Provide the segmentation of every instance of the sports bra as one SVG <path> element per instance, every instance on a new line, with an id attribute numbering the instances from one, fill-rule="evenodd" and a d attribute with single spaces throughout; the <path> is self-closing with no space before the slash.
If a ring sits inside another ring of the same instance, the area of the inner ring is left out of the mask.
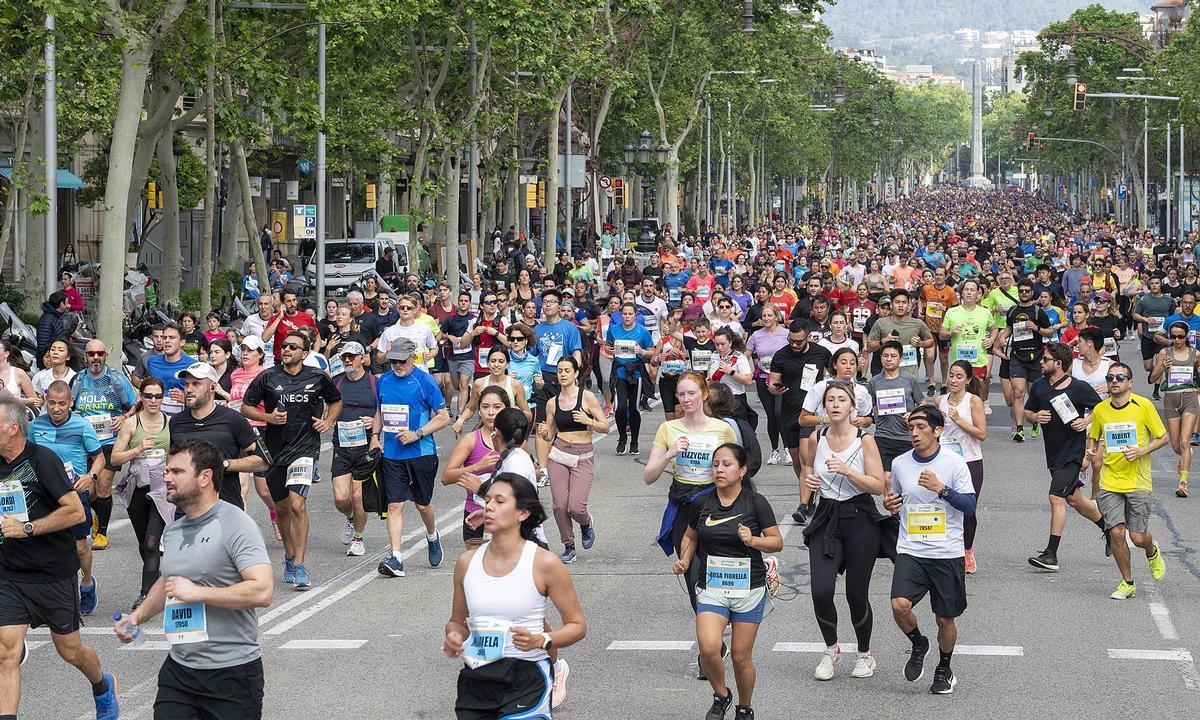
<path id="1" fill-rule="evenodd" d="M 22 394 L 19 382 L 17 381 L 16 374 L 17 368 L 10 365 L 7 377 L 4 381 L 4 386 L 6 390 L 14 396 L 20 398 Z"/>
<path id="2" fill-rule="evenodd" d="M 570 409 L 562 409 L 561 404 L 562 393 L 558 394 L 558 401 L 555 412 L 555 425 L 559 433 L 568 432 L 589 432 L 591 428 L 576 421 L 573 416 L 574 410 L 579 409 L 586 411 L 582 406 L 584 390 L 579 386 L 576 406 Z"/>

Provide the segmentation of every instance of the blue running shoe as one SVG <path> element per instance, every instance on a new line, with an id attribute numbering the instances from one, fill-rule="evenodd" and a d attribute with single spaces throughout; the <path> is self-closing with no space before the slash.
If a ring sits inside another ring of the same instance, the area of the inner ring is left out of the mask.
<path id="1" fill-rule="evenodd" d="M 406 574 L 403 562 L 394 556 L 390 556 L 377 565 L 377 570 L 380 575 L 387 577 L 404 577 Z"/>
<path id="2" fill-rule="evenodd" d="M 295 583 L 295 565 L 292 557 L 288 556 L 285 556 L 284 571 L 283 578 L 284 582 L 290 584 Z"/>
<path id="3" fill-rule="evenodd" d="M 294 566 L 294 574 L 295 590 L 300 591 L 309 590 L 312 586 L 310 578 L 305 566 L 303 564 Z"/>
<path id="4" fill-rule="evenodd" d="M 560 557 L 561 561 L 565 564 L 570 564 L 574 562 L 577 556 L 575 548 L 573 545 L 567 545 Z"/>
<path id="5" fill-rule="evenodd" d="M 93 576 L 92 581 L 92 586 L 89 588 L 80 587 L 80 613 L 85 616 L 91 615 L 98 608 L 97 581 Z"/>
<path id="6" fill-rule="evenodd" d="M 428 558 L 430 566 L 434 568 L 438 567 L 443 560 L 444 555 L 441 544 L 439 535 L 432 541 L 428 541 Z"/>
<path id="7" fill-rule="evenodd" d="M 110 673 L 103 673 L 103 678 L 107 681 L 108 687 L 105 693 L 98 696 L 94 696 L 97 720 L 118 720 L 119 716 L 119 709 L 117 697 L 117 684 L 114 676 Z"/>
<path id="8" fill-rule="evenodd" d="M 596 537 L 593 525 L 589 524 L 580 527 L 581 532 L 582 544 L 584 549 L 591 549 L 594 544 Z"/>

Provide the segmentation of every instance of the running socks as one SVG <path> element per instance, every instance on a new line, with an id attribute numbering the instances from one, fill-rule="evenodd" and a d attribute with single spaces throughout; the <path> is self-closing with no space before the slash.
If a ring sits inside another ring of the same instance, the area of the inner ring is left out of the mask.
<path id="1" fill-rule="evenodd" d="M 1057 555 L 1057 553 L 1061 539 L 1061 535 L 1055 535 L 1051 534 L 1049 537 L 1049 541 L 1046 549 L 1050 554 Z"/>
<path id="2" fill-rule="evenodd" d="M 1105 525 L 1103 517 L 1094 522 L 1103 532 L 1107 532 L 1108 529 Z"/>
<path id="3" fill-rule="evenodd" d="M 1184 485 L 1188 484 L 1188 480 L 1190 471 L 1181 471 L 1179 474 L 1179 483 Z"/>
<path id="4" fill-rule="evenodd" d="M 107 679 L 102 676 L 102 678 L 99 682 L 91 683 L 93 695 L 98 697 L 109 691 L 109 685 Z"/>
<path id="5" fill-rule="evenodd" d="M 111 496 L 107 498 L 95 498 L 92 502 L 92 506 L 98 519 L 98 533 L 107 535 L 112 512 L 113 502 Z"/>
<path id="6" fill-rule="evenodd" d="M 950 668 L 950 666 L 953 650 L 947 651 L 942 651 L 939 647 L 940 659 L 938 667 Z"/>
<path id="7" fill-rule="evenodd" d="M 920 631 L 918 626 L 911 631 L 906 633 L 906 635 L 914 645 L 918 645 L 928 641 L 927 640 Z"/>

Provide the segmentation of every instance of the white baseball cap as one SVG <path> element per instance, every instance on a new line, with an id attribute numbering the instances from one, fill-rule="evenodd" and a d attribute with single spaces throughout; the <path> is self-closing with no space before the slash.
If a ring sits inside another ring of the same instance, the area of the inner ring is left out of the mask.
<path id="1" fill-rule="evenodd" d="M 208 363 L 200 362 L 195 362 L 187 368 L 176 373 L 176 378 L 182 379 L 186 376 L 190 376 L 197 379 L 207 379 L 213 382 L 219 382 L 220 377 L 214 367 Z"/>

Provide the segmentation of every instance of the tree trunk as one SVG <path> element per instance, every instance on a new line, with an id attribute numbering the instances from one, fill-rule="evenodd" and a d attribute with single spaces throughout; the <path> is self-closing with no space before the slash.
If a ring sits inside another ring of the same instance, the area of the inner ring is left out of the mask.
<path id="1" fill-rule="evenodd" d="M 179 226 L 179 203 L 176 159 L 173 152 L 173 135 L 169 130 L 162 133 L 157 144 L 157 150 L 160 172 L 159 187 L 163 195 L 163 218 L 164 226 L 162 267 L 159 275 L 160 289 L 160 301 L 176 301 L 179 297 L 182 280 L 182 265 Z"/>
<path id="2" fill-rule="evenodd" d="M 446 277 L 451 289 L 451 297 L 457 298 L 460 284 L 459 259 L 460 234 L 459 223 L 460 194 L 461 186 L 460 180 L 461 174 L 460 158 L 458 149 L 452 149 L 446 153 L 443 164 L 443 178 L 445 185 L 444 207 L 446 220 L 444 228 L 447 259 Z"/>
<path id="3" fill-rule="evenodd" d="M 559 149 L 560 117 L 568 86 L 564 85 L 554 96 L 548 129 L 546 196 L 545 218 L 543 223 L 544 257 L 543 261 L 546 268 L 552 268 L 556 252 L 556 243 L 558 216 L 558 195 L 557 168 Z"/>
<path id="4" fill-rule="evenodd" d="M 53 258 L 45 258 L 44 242 L 46 214 L 35 215 L 30 209 L 31 203 L 27 202 L 24 211 L 25 246 L 22 257 L 23 261 L 22 274 L 26 299 L 25 308 L 27 312 L 40 314 L 42 303 L 55 288 L 45 288 L 45 262 L 54 262 Z M 44 109 L 38 103 L 29 116 L 30 128 L 29 144 L 35 154 L 29 162 L 25 185 L 27 198 L 33 198 L 45 192 L 44 127 L 43 123 Z"/>
<path id="5" fill-rule="evenodd" d="M 251 202 L 247 160 L 245 150 L 240 140 L 235 140 L 232 144 L 232 150 L 234 161 L 234 171 L 237 176 L 242 195 L 242 211 L 241 220 L 248 235 L 249 257 L 255 263 L 259 280 L 259 287 L 265 292 L 269 291 L 270 285 L 267 275 L 266 261 L 257 238 L 257 230 Z"/>
<path id="6" fill-rule="evenodd" d="M 213 239 L 217 198 L 217 159 L 215 129 L 215 56 L 210 56 L 206 71 L 206 88 L 207 102 L 205 111 L 206 119 L 206 180 L 204 214 L 201 248 L 200 287 L 201 292 L 200 317 L 205 317 L 212 307 L 211 280 L 213 269 Z M 216 0 L 208 0 L 208 11 L 209 40 L 216 46 Z"/>
<path id="7" fill-rule="evenodd" d="M 243 217 L 242 209 L 245 204 L 239 178 L 233 173 L 229 173 L 227 183 L 227 204 L 223 211 L 219 207 L 214 210 L 222 216 L 218 257 L 216 261 L 216 267 L 221 269 L 230 268 L 240 269 L 238 259 L 240 252 L 238 230 L 239 221 Z M 251 211 L 253 214 L 253 206 L 251 202 Z"/>
<path id="8" fill-rule="evenodd" d="M 755 150 L 751 148 L 748 154 L 748 178 L 749 188 L 747 210 L 748 226 L 753 228 L 756 224 L 758 207 L 759 207 L 760 180 L 758 173 Z"/>

